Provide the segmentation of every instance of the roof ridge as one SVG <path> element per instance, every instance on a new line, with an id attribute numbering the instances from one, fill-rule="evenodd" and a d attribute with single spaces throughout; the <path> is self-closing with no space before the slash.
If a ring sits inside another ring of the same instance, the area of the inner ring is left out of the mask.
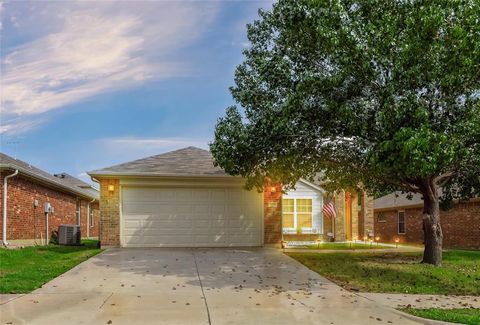
<path id="1" fill-rule="evenodd" d="M 198 147 L 192 146 L 182 148 L 173 150 L 161 153 L 136 159 L 122 163 L 109 166 L 104 168 L 99 169 L 97 170 L 101 170 L 120 167 L 124 165 L 127 165 L 154 158 L 158 158 L 162 156 L 164 156 L 168 154 L 174 154 L 180 152 L 185 151 L 188 149 L 192 149 L 199 150 L 201 151 L 210 153 L 210 151 Z"/>
<path id="2" fill-rule="evenodd" d="M 222 168 L 215 166 L 213 157 L 210 151 L 193 146 L 190 146 L 146 157 L 100 169 L 88 172 L 89 175 L 123 175 L 166 176 L 204 176 L 229 177 Z"/>

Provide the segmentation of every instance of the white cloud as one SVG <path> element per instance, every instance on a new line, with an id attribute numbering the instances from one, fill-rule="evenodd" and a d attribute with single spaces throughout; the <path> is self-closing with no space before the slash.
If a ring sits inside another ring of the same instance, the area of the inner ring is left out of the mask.
<path id="1" fill-rule="evenodd" d="M 7 134 L 10 136 L 15 136 L 26 132 L 31 130 L 45 122 L 45 120 L 41 118 L 34 119 L 30 119 L 22 120 L 16 119 L 9 121 L 4 122 L 2 117 L 0 127 L 0 135 Z"/>
<path id="2" fill-rule="evenodd" d="M 2 62 L 2 100 L 1 107 L 3 120 L 21 117 L 24 123 L 31 123 L 32 117 L 84 100 L 108 91 L 115 91 L 134 86 L 151 79 L 168 78 L 188 73 L 188 65 L 184 62 L 177 60 L 175 53 L 180 49 L 199 37 L 217 13 L 217 3 L 187 3 L 143 2 L 140 7 L 138 3 L 126 2 L 101 2 L 92 7 L 92 3 L 77 2 L 73 4 L 57 3 L 54 9 L 48 8 L 52 21 L 60 21 L 60 25 L 55 30 L 28 42 L 8 52 Z M 9 133 L 12 127 L 4 124 L 2 131 Z M 49 19 L 42 16 L 38 21 Z"/>

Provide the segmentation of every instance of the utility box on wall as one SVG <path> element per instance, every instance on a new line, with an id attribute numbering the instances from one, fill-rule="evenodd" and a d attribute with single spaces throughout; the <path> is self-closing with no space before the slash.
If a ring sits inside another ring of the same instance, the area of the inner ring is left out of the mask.
<path id="1" fill-rule="evenodd" d="M 58 235 L 58 241 L 60 245 L 80 245 L 81 241 L 81 233 L 80 226 L 78 225 L 73 225 L 63 224 L 59 226 Z"/>

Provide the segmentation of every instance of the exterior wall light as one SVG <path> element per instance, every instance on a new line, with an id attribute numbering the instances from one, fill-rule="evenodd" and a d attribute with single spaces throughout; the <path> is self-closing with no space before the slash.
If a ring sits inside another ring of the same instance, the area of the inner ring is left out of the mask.
<path id="1" fill-rule="evenodd" d="M 114 192 L 115 188 L 114 185 L 110 184 L 112 185 L 108 185 L 108 191 L 110 192 Z"/>
<path id="2" fill-rule="evenodd" d="M 271 193 L 275 193 L 276 191 L 276 187 L 274 186 L 273 185 L 270 189 Z"/>

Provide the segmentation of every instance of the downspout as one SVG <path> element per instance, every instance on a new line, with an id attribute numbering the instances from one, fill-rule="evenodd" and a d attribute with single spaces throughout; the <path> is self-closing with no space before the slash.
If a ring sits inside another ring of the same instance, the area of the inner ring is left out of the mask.
<path id="1" fill-rule="evenodd" d="M 99 227 L 98 228 L 98 239 L 101 246 L 102 233 L 102 229 L 101 215 L 101 213 L 100 215 L 100 219 L 98 223 Z M 99 185 L 99 189 L 101 185 L 99 181 L 95 178 L 91 176 L 91 180 Z M 99 206 L 100 204 L 100 199 L 99 201 Z"/>
<path id="2" fill-rule="evenodd" d="M 89 229 L 91 225 L 90 224 L 90 219 L 91 207 L 90 205 L 95 202 L 96 199 L 94 198 L 92 201 L 88 202 L 87 209 L 87 238 L 91 237 L 89 235 L 90 232 Z"/>
<path id="3" fill-rule="evenodd" d="M 8 245 L 7 238 L 7 199 L 8 183 L 8 179 L 13 177 L 17 175 L 19 172 L 17 168 L 14 173 L 5 177 L 4 179 L 3 200 L 3 230 L 2 243 L 5 247 L 6 246 Z"/>

